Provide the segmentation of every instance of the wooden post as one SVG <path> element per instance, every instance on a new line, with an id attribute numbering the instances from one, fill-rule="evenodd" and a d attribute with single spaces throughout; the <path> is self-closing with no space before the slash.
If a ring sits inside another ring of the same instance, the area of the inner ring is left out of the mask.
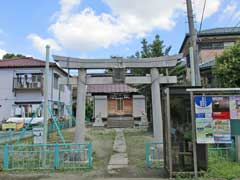
<path id="1" fill-rule="evenodd" d="M 169 88 L 166 88 L 165 92 L 166 94 L 166 109 L 167 113 L 166 111 L 167 123 L 167 136 L 168 150 L 168 154 L 169 160 L 168 158 L 169 168 L 169 177 L 172 178 L 173 171 L 172 168 L 172 150 L 171 135 L 171 122 L 170 107 L 170 95 Z"/>
<path id="2" fill-rule="evenodd" d="M 196 139 L 196 131 L 195 116 L 195 106 L 193 93 L 191 90 L 190 94 L 191 108 L 191 116 L 192 122 L 191 120 L 192 126 L 192 136 L 193 150 L 193 154 L 194 170 L 194 177 L 197 178 L 198 176 L 198 171 L 197 158 L 197 154 Z"/>
<path id="3" fill-rule="evenodd" d="M 240 136 L 236 135 L 238 136 L 235 136 L 235 148 L 236 162 L 240 162 Z"/>

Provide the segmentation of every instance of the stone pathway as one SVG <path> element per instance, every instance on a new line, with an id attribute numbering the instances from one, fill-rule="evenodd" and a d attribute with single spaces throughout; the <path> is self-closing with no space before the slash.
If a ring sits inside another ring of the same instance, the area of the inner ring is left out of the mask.
<path id="1" fill-rule="evenodd" d="M 113 148 L 113 152 L 114 152 L 110 159 L 108 166 L 108 173 L 110 174 L 114 174 L 118 173 L 119 170 L 123 168 L 127 168 L 128 166 L 128 156 L 126 152 L 126 144 L 124 135 L 123 130 L 124 129 L 117 128 L 115 129 L 116 133 L 116 136 L 114 142 Z"/>

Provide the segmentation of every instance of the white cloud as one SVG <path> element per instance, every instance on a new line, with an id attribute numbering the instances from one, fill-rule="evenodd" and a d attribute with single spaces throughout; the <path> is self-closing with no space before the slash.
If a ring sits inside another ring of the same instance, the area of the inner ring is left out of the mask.
<path id="1" fill-rule="evenodd" d="M 6 53 L 7 55 L 7 51 L 6 51 L 2 49 L 0 49 L 0 59 L 2 59 L 2 58 Z"/>
<path id="2" fill-rule="evenodd" d="M 86 8 L 81 11 L 76 11 L 82 0 L 61 0 L 60 3 L 61 6 L 60 11 L 54 14 L 55 22 L 50 25 L 49 30 L 53 35 L 55 40 L 55 45 L 59 46 L 56 42 L 58 42 L 62 47 L 77 50 L 83 52 L 97 49 L 98 48 L 107 48 L 113 45 L 124 43 L 131 39 L 133 37 L 141 37 L 145 36 L 150 32 L 157 29 L 170 30 L 176 25 L 176 21 L 178 16 L 182 15 L 186 8 L 183 0 L 150 0 L 146 1 L 132 0 L 102 0 L 111 10 L 111 14 L 103 13 L 96 14 L 92 8 Z M 205 13 L 205 18 L 209 17 L 216 12 L 219 8 L 221 0 L 208 0 Z M 196 7 L 195 11 L 197 15 L 197 21 L 200 21 L 203 5 L 203 0 L 195 0 Z M 35 47 L 39 49 L 39 44 L 45 40 L 36 35 L 31 38 L 35 43 Z M 49 40 L 54 41 L 53 39 L 46 39 Z"/>
<path id="3" fill-rule="evenodd" d="M 206 3 L 206 5 L 204 15 L 204 19 L 205 19 L 211 16 L 218 11 L 221 4 L 221 1 L 223 0 L 207 0 Z M 195 0 L 194 3 L 194 11 L 196 15 L 196 19 L 199 23 L 201 21 L 203 9 L 204 4 L 204 0 Z"/>
<path id="4" fill-rule="evenodd" d="M 66 14 L 70 12 L 73 8 L 81 3 L 81 0 L 61 0 L 60 2 L 61 8 L 61 12 L 64 14 Z"/>
<path id="5" fill-rule="evenodd" d="M 219 18 L 219 22 L 227 22 L 227 25 L 235 23 L 238 21 L 239 21 L 240 15 L 240 7 L 239 9 L 240 3 L 236 1 L 232 1 L 228 3 L 224 9 L 220 17 Z"/>
<path id="6" fill-rule="evenodd" d="M 55 50 L 57 51 L 61 50 L 61 48 L 55 40 L 50 38 L 46 39 L 41 38 L 41 37 L 36 34 L 30 34 L 26 37 L 32 41 L 34 47 L 38 50 L 43 54 L 45 53 L 45 49 L 46 45 L 50 45 L 51 49 L 51 50 Z"/>
<path id="7" fill-rule="evenodd" d="M 135 0 L 127 1 L 129 0 L 103 0 L 112 10 L 113 14 L 109 14 L 103 13 L 96 15 L 93 9 L 87 8 L 79 12 L 72 12 L 71 10 L 75 6 L 72 4 L 77 4 L 77 1 L 71 4 L 62 8 L 61 13 L 55 23 L 50 26 L 50 30 L 53 34 L 56 40 L 64 47 L 74 49 L 81 51 L 87 51 L 96 49 L 102 47 L 107 48 L 113 45 L 126 42 L 134 36 L 142 37 L 154 29 L 162 29 L 169 30 L 175 26 L 174 16 L 177 11 L 184 9 L 184 4 L 177 0 L 151 0 L 151 2 Z M 62 0 L 60 5 L 63 5 Z"/>
<path id="8" fill-rule="evenodd" d="M 237 4 L 235 3 L 232 3 L 228 4 L 225 8 L 223 12 L 224 14 L 228 14 L 232 15 L 237 9 Z"/>
<path id="9" fill-rule="evenodd" d="M 144 34 L 150 31 L 155 28 L 166 29 L 172 29 L 175 25 L 175 21 L 174 17 L 176 13 L 180 10 L 184 10 L 185 7 L 183 1 L 175 0 L 151 0 L 147 1 L 131 0 L 132 1 L 126 0 L 104 0 L 112 10 L 113 14 L 119 18 L 119 19 L 126 27 L 130 32 L 135 33 L 139 35 Z"/>
<path id="10" fill-rule="evenodd" d="M 125 41 L 129 38 L 129 34 L 120 23 L 118 20 L 107 14 L 103 13 L 99 15 L 95 15 L 92 9 L 88 8 L 78 14 L 75 14 L 68 18 L 64 20 L 60 20 L 51 26 L 50 29 L 53 33 L 56 39 L 64 46 L 68 48 L 84 51 L 95 49 L 101 47 L 107 48 L 111 45 L 119 43 Z"/>

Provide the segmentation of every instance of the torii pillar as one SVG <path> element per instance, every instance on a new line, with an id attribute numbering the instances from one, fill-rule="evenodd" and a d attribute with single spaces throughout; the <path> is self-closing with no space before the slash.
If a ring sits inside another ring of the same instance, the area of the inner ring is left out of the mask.
<path id="1" fill-rule="evenodd" d="M 163 122 L 162 115 L 161 100 L 160 91 L 159 76 L 159 72 L 158 68 L 152 68 L 151 71 L 151 87 L 152 105 L 152 110 L 153 122 L 153 126 L 154 140 L 158 142 L 163 142 Z"/>
<path id="2" fill-rule="evenodd" d="M 86 69 L 78 69 L 78 73 L 77 88 L 77 101 L 76 118 L 76 128 L 74 140 L 75 143 L 83 143 L 85 140 L 85 113 L 86 95 Z"/>

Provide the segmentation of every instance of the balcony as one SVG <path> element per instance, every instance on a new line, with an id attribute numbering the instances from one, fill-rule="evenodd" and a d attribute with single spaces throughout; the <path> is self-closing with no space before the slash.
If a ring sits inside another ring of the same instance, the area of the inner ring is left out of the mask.
<path id="1" fill-rule="evenodd" d="M 17 77 L 13 79 L 13 89 L 16 93 L 16 90 L 41 90 L 42 92 L 43 88 L 43 77 L 44 76 L 40 75 L 35 76 L 37 75 L 30 77 Z"/>

